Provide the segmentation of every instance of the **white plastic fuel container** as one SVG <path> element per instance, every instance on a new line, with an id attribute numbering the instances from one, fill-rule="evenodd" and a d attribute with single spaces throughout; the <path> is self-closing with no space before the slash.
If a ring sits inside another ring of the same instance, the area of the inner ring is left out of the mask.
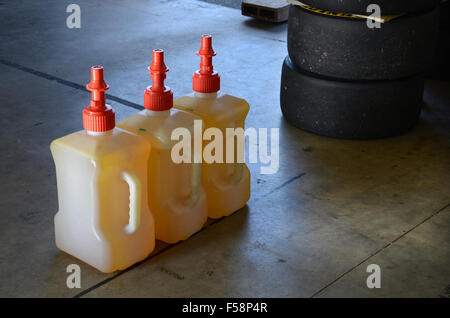
<path id="1" fill-rule="evenodd" d="M 147 195 L 147 164 L 151 146 L 142 138 L 134 134 L 115 127 L 115 114 L 112 108 L 105 103 L 105 90 L 110 89 L 103 79 L 103 67 L 94 65 L 91 69 L 91 81 L 86 88 L 92 92 L 91 104 L 83 110 L 83 123 L 84 129 L 53 141 L 50 146 L 56 168 L 59 211 L 55 217 L 55 232 L 56 244 L 59 249 L 81 260 L 103 272 L 111 272 L 124 269 L 146 258 L 155 247 L 155 233 L 153 217 L 148 208 Z"/>

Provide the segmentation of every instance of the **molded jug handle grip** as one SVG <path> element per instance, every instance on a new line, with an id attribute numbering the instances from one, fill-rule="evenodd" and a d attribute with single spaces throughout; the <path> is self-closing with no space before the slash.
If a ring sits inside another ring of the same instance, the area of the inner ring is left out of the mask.
<path id="1" fill-rule="evenodd" d="M 192 200 L 192 204 L 195 204 L 198 200 L 200 196 L 199 195 L 202 184 L 201 182 L 202 178 L 202 160 L 203 148 L 201 148 L 199 153 L 196 151 L 195 146 L 192 150 L 192 155 L 194 159 L 194 163 L 191 164 L 191 192 L 190 197 L 193 201 Z M 198 162 L 200 163 L 195 163 Z"/>
<path id="2" fill-rule="evenodd" d="M 142 190 L 141 183 L 138 177 L 134 174 L 130 172 L 124 171 L 122 173 L 122 177 L 128 184 L 130 193 L 129 202 L 129 222 L 125 228 L 126 234 L 133 234 L 139 228 L 141 216 L 141 206 Z"/>

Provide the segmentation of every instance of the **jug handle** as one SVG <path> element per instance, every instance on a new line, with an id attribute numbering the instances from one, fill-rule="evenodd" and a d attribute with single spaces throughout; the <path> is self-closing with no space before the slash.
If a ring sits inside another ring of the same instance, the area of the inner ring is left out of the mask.
<path id="1" fill-rule="evenodd" d="M 141 205 L 142 190 L 141 183 L 138 177 L 134 174 L 130 172 L 124 171 L 122 173 L 122 177 L 128 184 L 130 193 L 129 200 L 129 222 L 125 228 L 126 234 L 133 234 L 139 228 L 141 215 L 141 209 L 142 203 Z"/>
<path id="2" fill-rule="evenodd" d="M 191 172 L 192 172 L 191 179 L 192 186 L 191 197 L 193 200 L 192 204 L 195 204 L 199 198 L 198 193 L 200 193 L 200 191 L 202 184 L 201 180 L 202 178 L 202 163 L 195 163 L 197 160 L 201 162 L 202 155 L 203 151 L 203 147 L 200 153 L 197 153 L 195 149 L 193 149 L 194 163 L 192 163 L 191 166 L 192 167 Z"/>

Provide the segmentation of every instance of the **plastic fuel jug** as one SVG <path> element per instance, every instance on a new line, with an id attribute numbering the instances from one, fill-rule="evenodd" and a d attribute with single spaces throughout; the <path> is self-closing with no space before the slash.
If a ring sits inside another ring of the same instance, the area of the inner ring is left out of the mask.
<path id="1" fill-rule="evenodd" d="M 50 146 L 56 168 L 58 198 L 59 210 L 54 218 L 56 244 L 59 249 L 68 253 L 104 272 L 111 272 L 124 269 L 137 262 L 144 259 L 151 253 L 155 246 L 154 221 L 147 204 L 147 162 L 151 146 L 142 138 L 134 134 L 115 127 L 115 114 L 112 108 L 105 103 L 105 91 L 110 87 L 103 81 L 103 67 L 94 65 L 91 69 L 91 80 L 87 87 L 92 93 L 91 103 L 83 110 L 83 123 L 84 129 L 53 141 Z"/>
<path id="2" fill-rule="evenodd" d="M 194 130 L 196 123 L 201 137 L 203 123 L 199 117 L 193 114 L 173 109 L 173 93 L 169 87 L 164 86 L 164 80 L 168 69 L 164 63 L 164 50 L 153 50 L 153 60 L 149 69 L 153 84 L 144 90 L 144 105 L 145 109 L 117 123 L 119 127 L 144 137 L 151 145 L 151 152 L 148 164 L 148 194 L 149 206 L 155 219 L 155 228 L 156 238 L 167 243 L 174 243 L 187 238 L 202 228 L 207 219 L 207 208 L 206 195 L 201 183 L 201 163 L 194 163 L 194 158 L 189 162 L 176 163 L 171 156 L 172 149 L 177 142 L 171 138 L 172 132 L 178 128 L 185 128 L 189 133 L 189 141 L 193 146 L 194 140 Z M 196 152 L 193 156 L 202 156 Z M 195 147 L 191 146 L 192 151 L 195 152 Z"/>
<path id="3" fill-rule="evenodd" d="M 218 128 L 222 132 L 223 140 L 223 158 L 222 162 L 203 163 L 202 180 L 207 196 L 209 217 L 216 218 L 229 215 L 244 206 L 250 197 L 250 173 L 248 167 L 243 161 L 239 162 L 236 158 L 237 151 L 235 142 L 234 151 L 235 160 L 227 164 L 226 155 L 226 142 L 227 128 L 245 128 L 245 119 L 249 111 L 249 105 L 245 100 L 229 95 L 220 93 L 220 77 L 213 69 L 212 58 L 215 54 L 212 48 L 212 36 L 203 34 L 201 41 L 201 50 L 197 53 L 201 58 L 200 69 L 193 74 L 193 88 L 194 92 L 189 95 L 178 98 L 174 101 L 174 107 L 200 116 L 205 124 L 205 134 L 208 128 Z"/>

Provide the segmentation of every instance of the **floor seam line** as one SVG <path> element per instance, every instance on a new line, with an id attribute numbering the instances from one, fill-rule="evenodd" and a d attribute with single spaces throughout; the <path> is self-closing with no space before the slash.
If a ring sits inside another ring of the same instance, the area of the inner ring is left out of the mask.
<path id="1" fill-rule="evenodd" d="M 73 298 L 79 298 L 98 288 L 102 286 L 133 269 L 143 263 L 159 255 L 173 247 L 174 247 L 182 242 L 177 242 L 179 243 L 172 244 L 165 247 L 156 253 L 137 263 L 136 263 L 122 271 L 119 272 L 114 275 L 103 280 L 91 286 L 72 297 Z"/>
<path id="2" fill-rule="evenodd" d="M 255 36 L 257 37 L 268 40 L 279 42 L 283 43 L 287 43 L 287 41 L 286 40 L 276 39 L 278 38 L 273 38 L 262 36 Z"/>
<path id="3" fill-rule="evenodd" d="M 255 201 L 258 201 L 259 199 L 264 198 L 287 186 L 293 182 L 299 179 L 305 175 L 306 173 L 303 172 L 291 178 L 284 182 L 280 185 L 276 187 L 270 191 L 259 197 L 255 198 L 254 202 Z"/>
<path id="4" fill-rule="evenodd" d="M 401 234 L 401 235 L 385 245 L 364 259 L 359 263 L 348 270 L 339 276 L 334 280 L 310 296 L 310 298 L 313 298 L 321 293 L 326 289 L 330 287 L 339 280 L 348 274 L 368 260 L 373 257 L 377 255 L 392 245 L 420 226 L 449 207 L 450 207 L 450 202 L 443 207 L 438 210 L 417 224 L 407 231 Z"/>
<path id="5" fill-rule="evenodd" d="M 80 90 L 87 93 L 91 93 L 87 91 L 85 86 L 74 82 L 63 79 L 53 75 L 36 70 L 22 65 L 17 63 L 11 62 L 0 58 L 0 63 L 6 66 L 8 66 L 13 68 L 36 76 L 51 81 L 55 81 L 60 84 L 76 89 Z M 114 101 L 126 106 L 139 110 L 143 110 L 145 108 L 140 105 L 113 95 L 106 93 L 107 98 Z"/>
<path id="6" fill-rule="evenodd" d="M 170 244 L 154 254 L 150 254 L 148 257 L 141 261 L 132 265 L 124 270 L 119 272 L 114 275 L 103 280 L 97 283 L 75 295 L 71 298 L 79 298 L 100 287 L 106 284 L 124 274 L 128 272 L 142 264 L 165 252 L 170 249 L 187 241 L 205 230 L 211 226 L 216 224 L 226 218 L 224 217 L 217 219 L 206 225 L 201 229 L 192 235 L 187 239 L 183 241 L 180 241 L 176 243 Z M 236 211 L 237 212 L 240 210 Z"/>
<path id="7" fill-rule="evenodd" d="M 206 225 L 200 230 L 192 235 L 187 240 L 178 242 L 167 246 L 162 249 L 156 253 L 150 255 L 145 259 L 135 264 L 124 270 L 119 272 L 111 277 L 107 278 L 104 280 L 97 283 L 75 295 L 73 298 L 79 298 L 100 287 L 108 283 L 118 277 L 130 271 L 138 266 L 143 263 L 182 243 L 185 242 L 213 225 L 214 225 L 225 219 L 227 217 L 222 217 L 214 220 L 210 223 Z M 266 196 L 288 185 L 294 181 L 302 177 L 306 173 L 301 173 L 291 178 L 287 181 L 276 187 L 267 194 Z M 232 214 L 239 213 L 240 209 L 234 213 Z M 261 198 L 256 198 L 255 201 L 259 200 Z"/>

